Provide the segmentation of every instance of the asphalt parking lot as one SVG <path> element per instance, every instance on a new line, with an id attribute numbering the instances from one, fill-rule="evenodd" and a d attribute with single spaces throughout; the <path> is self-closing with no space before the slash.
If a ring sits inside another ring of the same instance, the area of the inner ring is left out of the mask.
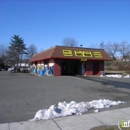
<path id="1" fill-rule="evenodd" d="M 130 107 L 130 79 L 128 78 L 118 78 L 96 77 L 90 76 L 84 77 L 59 76 L 61 77 L 48 76 L 44 76 L 42 77 L 31 74 L 25 73 L 12 73 L 4 71 L 0 71 L 0 123 L 15 122 L 22 121 L 26 121 L 29 119 L 33 118 L 36 112 L 40 109 L 49 109 L 47 108 L 51 106 L 49 105 L 57 104 L 58 102 L 67 101 L 67 102 L 74 101 L 79 102 L 84 101 L 88 101 L 102 99 L 117 100 L 125 101 L 126 103 L 122 105 L 113 107 L 107 109 L 114 109 L 124 107 Z"/>

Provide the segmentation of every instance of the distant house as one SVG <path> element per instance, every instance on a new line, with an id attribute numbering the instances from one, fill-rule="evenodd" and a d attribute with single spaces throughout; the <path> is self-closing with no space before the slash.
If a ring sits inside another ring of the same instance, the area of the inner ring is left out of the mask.
<path id="1" fill-rule="evenodd" d="M 18 66 L 27 66 L 28 68 L 29 64 L 30 63 L 18 63 Z M 17 66 L 17 64 L 14 65 Z"/>
<path id="2" fill-rule="evenodd" d="M 130 56 L 126 56 L 124 59 L 121 55 L 120 57 L 117 57 L 117 60 L 121 61 L 130 62 Z"/>

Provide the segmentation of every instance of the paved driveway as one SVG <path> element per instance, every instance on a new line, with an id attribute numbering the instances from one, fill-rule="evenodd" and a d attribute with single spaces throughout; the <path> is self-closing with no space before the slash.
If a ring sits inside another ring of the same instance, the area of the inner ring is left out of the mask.
<path id="1" fill-rule="evenodd" d="M 59 102 L 66 101 L 68 102 L 73 100 L 77 102 L 84 101 L 90 101 L 96 99 L 105 99 L 127 101 L 125 102 L 128 102 L 123 105 L 110 108 L 108 109 L 113 109 L 121 107 L 125 107 L 130 106 L 129 100 L 130 98 L 130 79 L 105 78 L 103 76 L 102 78 L 98 77 L 71 77 L 67 76 L 55 77 L 51 76 L 47 77 L 47 76 L 42 77 L 33 75 L 32 74 L 22 73 L 13 73 L 2 71 L 0 73 L 0 123 L 12 122 L 19 121 L 25 121 L 34 117 L 35 113 L 40 109 L 46 109 L 51 106 L 49 105 L 56 104 Z"/>

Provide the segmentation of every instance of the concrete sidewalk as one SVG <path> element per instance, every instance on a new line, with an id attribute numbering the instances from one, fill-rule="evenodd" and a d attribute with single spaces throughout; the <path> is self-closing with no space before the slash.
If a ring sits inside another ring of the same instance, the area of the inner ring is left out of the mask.
<path id="1" fill-rule="evenodd" d="M 120 109 L 112 110 L 96 113 L 86 114 L 79 116 L 70 116 L 61 118 L 57 118 L 50 120 L 44 120 L 33 122 L 25 121 L 27 122 L 20 122 L 8 123 L 0 124 L 0 130 L 88 130 L 96 126 L 105 125 L 118 125 L 118 122 L 122 120 L 123 118 L 126 121 L 130 120 L 130 107 L 128 108 L 124 108 Z"/>

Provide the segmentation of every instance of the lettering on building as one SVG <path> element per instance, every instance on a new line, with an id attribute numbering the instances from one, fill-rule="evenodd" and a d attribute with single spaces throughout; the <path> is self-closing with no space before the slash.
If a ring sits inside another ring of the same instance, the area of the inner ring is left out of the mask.
<path id="1" fill-rule="evenodd" d="M 73 56 L 72 51 L 73 50 L 61 50 L 63 51 L 63 55 L 66 56 Z"/>
<path id="2" fill-rule="evenodd" d="M 102 58 L 102 56 L 101 52 L 93 52 L 95 58 Z"/>
<path id="3" fill-rule="evenodd" d="M 74 54 L 73 56 L 72 50 L 62 50 L 64 56 L 70 56 L 83 57 L 88 57 L 86 58 L 91 57 L 98 58 L 102 58 L 102 56 L 101 52 L 93 52 L 93 53 L 90 51 L 84 51 L 78 50 L 74 50 Z M 92 56 L 92 54 L 93 54 L 93 55 Z"/>

